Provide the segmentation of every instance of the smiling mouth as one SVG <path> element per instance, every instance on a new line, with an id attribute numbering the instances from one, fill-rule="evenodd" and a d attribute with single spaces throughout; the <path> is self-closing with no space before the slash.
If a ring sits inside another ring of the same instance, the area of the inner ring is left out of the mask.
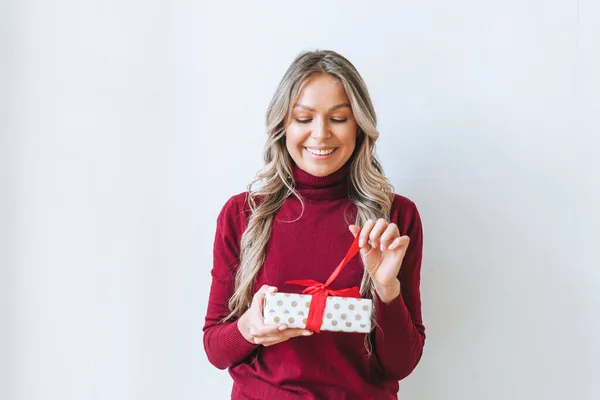
<path id="1" fill-rule="evenodd" d="M 303 148 L 309 153 L 313 155 L 322 156 L 324 156 L 332 154 L 338 148 L 318 149 L 317 149 L 306 147 Z"/>

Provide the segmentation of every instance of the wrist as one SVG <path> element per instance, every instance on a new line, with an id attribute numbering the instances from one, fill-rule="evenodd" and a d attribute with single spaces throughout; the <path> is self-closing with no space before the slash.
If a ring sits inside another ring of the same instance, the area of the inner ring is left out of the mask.
<path id="1" fill-rule="evenodd" d="M 249 333 L 249 329 L 247 325 L 247 314 L 245 313 L 237 320 L 236 325 L 237 323 L 237 328 L 246 341 L 253 344 L 252 339 Z"/>
<path id="2" fill-rule="evenodd" d="M 374 285 L 376 292 L 382 302 L 386 304 L 389 304 L 399 296 L 401 292 L 401 287 L 399 279 L 395 279 L 391 282 L 383 285 L 378 285 L 376 282 Z"/>

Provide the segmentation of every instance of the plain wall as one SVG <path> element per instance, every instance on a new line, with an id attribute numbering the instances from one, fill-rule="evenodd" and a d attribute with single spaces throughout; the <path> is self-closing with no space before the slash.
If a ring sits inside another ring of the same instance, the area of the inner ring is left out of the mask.
<path id="1" fill-rule="evenodd" d="M 299 50 L 333 48 L 349 58 L 364 76 L 378 113 L 381 137 L 376 150 L 397 192 L 415 201 L 423 218 L 425 241 L 422 280 L 423 315 L 428 335 L 424 355 L 416 371 L 401 384 L 400 400 L 600 399 L 600 258 L 597 252 L 600 194 L 600 3 L 593 0 L 364 2 L 360 1 L 329 2 L 57 1 L 26 0 L 2 3 L 1 121 L 0 272 L 0 398 L 14 400 L 227 399 L 232 385 L 229 375 L 207 363 L 201 333 L 209 288 L 215 220 L 227 197 L 244 190 L 262 164 L 265 109 L 284 71 Z"/>

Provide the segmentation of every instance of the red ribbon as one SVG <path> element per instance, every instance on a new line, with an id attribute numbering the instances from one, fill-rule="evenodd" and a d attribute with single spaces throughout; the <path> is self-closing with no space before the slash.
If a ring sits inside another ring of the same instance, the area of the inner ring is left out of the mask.
<path id="1" fill-rule="evenodd" d="M 291 284 L 306 286 L 302 293 L 305 294 L 311 294 L 312 298 L 309 309 L 309 313 L 307 318 L 306 329 L 316 332 L 320 332 L 320 328 L 322 324 L 325 306 L 328 295 L 346 297 L 361 298 L 359 286 L 337 290 L 333 290 L 328 288 L 331 283 L 337 278 L 347 264 L 360 250 L 358 243 L 360 232 L 359 231 L 345 256 L 340 263 L 327 280 L 325 284 L 312 280 L 294 280 L 285 282 Z"/>

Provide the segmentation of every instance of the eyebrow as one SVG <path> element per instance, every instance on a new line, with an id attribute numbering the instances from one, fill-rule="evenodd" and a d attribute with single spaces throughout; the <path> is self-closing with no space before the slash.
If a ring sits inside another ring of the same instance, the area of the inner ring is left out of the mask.
<path id="1" fill-rule="evenodd" d="M 351 108 L 351 105 L 348 103 L 343 103 L 334 106 L 329 109 L 330 112 L 333 111 L 337 110 L 341 108 L 345 108 L 346 107 Z M 316 111 L 315 109 L 305 105 L 298 103 L 294 106 L 297 107 L 298 107 L 311 111 Z"/>

